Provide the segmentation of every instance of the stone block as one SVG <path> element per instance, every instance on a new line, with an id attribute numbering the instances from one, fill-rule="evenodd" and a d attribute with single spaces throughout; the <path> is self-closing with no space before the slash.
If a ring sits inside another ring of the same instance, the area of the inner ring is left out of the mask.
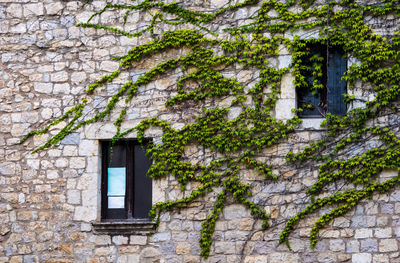
<path id="1" fill-rule="evenodd" d="M 350 220 L 344 217 L 339 217 L 334 219 L 333 226 L 338 227 L 343 227 L 341 228 L 349 227 L 350 225 Z"/>
<path id="2" fill-rule="evenodd" d="M 48 170 L 47 173 L 47 178 L 50 179 L 55 179 L 59 178 L 58 170 Z"/>
<path id="3" fill-rule="evenodd" d="M 25 221 L 32 221 L 38 219 L 38 212 L 34 211 L 21 211 L 17 213 L 17 216 L 18 220 Z"/>
<path id="4" fill-rule="evenodd" d="M 74 145 L 78 144 L 80 140 L 79 133 L 72 133 L 68 135 L 61 141 L 61 144 L 68 145 Z"/>
<path id="5" fill-rule="evenodd" d="M 71 82 L 75 84 L 83 83 L 85 80 L 86 82 L 87 76 L 85 72 L 73 72 L 71 75 Z"/>
<path id="6" fill-rule="evenodd" d="M 122 254 L 125 254 L 138 253 L 139 249 L 139 246 L 118 246 L 118 252 Z"/>
<path id="7" fill-rule="evenodd" d="M 80 196 L 81 198 L 80 191 L 78 190 L 68 190 L 67 193 L 67 202 L 70 204 L 79 204 L 81 203 L 81 199 Z"/>
<path id="8" fill-rule="evenodd" d="M 79 144 L 79 155 L 82 156 L 91 156 L 98 155 L 99 153 L 99 145 L 97 140 L 81 140 Z"/>
<path id="9" fill-rule="evenodd" d="M 16 164 L 13 162 L 0 162 L 0 174 L 3 175 L 7 176 L 14 175 L 16 172 Z"/>
<path id="10" fill-rule="evenodd" d="M 87 207 L 79 206 L 75 208 L 74 217 L 72 218 L 76 221 L 80 221 L 89 222 L 96 219 L 97 217 L 97 207 Z"/>
<path id="11" fill-rule="evenodd" d="M 151 247 L 147 247 L 141 251 L 140 256 L 141 260 L 144 260 L 151 258 L 158 259 L 161 254 L 159 250 L 155 248 Z M 156 259 L 155 262 L 157 262 Z M 141 262 L 143 261 L 139 261 Z"/>
<path id="12" fill-rule="evenodd" d="M 392 228 L 388 228 L 390 227 L 386 228 L 381 228 L 375 229 L 375 237 L 380 238 L 391 238 L 392 236 Z"/>
<path id="13" fill-rule="evenodd" d="M 112 247 L 102 247 L 96 248 L 94 252 L 95 256 L 102 257 L 102 256 L 106 257 L 111 255 L 115 255 L 116 253 L 116 248 L 111 246 Z"/>
<path id="14" fill-rule="evenodd" d="M 56 3 L 50 3 L 45 5 L 46 13 L 49 15 L 55 15 L 61 13 L 62 10 L 64 6 L 59 2 L 54 2 Z"/>
<path id="15" fill-rule="evenodd" d="M 82 193 L 82 205 L 85 206 L 93 206 L 93 207 L 97 205 L 97 197 L 98 191 L 96 191 L 92 189 L 88 190 L 83 190 Z"/>
<path id="16" fill-rule="evenodd" d="M 46 94 L 50 94 L 52 91 L 53 85 L 50 83 L 39 83 L 41 82 L 37 83 L 38 82 L 34 83 L 34 90 L 37 92 Z"/>
<path id="17" fill-rule="evenodd" d="M 133 245 L 146 245 L 147 243 L 147 236 L 143 236 L 134 235 L 130 236 L 130 244 Z"/>
<path id="18" fill-rule="evenodd" d="M 351 240 L 347 242 L 346 247 L 346 252 L 350 253 L 359 252 L 360 250 L 360 245 L 359 241 L 355 240 Z"/>
<path id="19" fill-rule="evenodd" d="M 276 109 L 280 109 L 278 110 L 276 110 L 275 115 L 276 119 L 281 120 L 286 120 L 291 119 L 294 115 L 293 111 L 291 110 L 296 108 L 296 100 L 294 99 L 278 99 L 276 105 Z"/>
<path id="20" fill-rule="evenodd" d="M 300 262 L 299 259 L 299 255 L 291 253 L 271 253 L 268 258 L 269 261 L 266 262 L 271 263 L 280 263 L 284 262 L 287 263 L 291 263 Z"/>
<path id="21" fill-rule="evenodd" d="M 355 238 L 360 239 L 364 238 L 368 238 L 372 237 L 372 229 L 356 229 L 355 232 Z"/>
<path id="22" fill-rule="evenodd" d="M 96 192 L 98 189 L 98 177 L 99 175 L 95 173 L 85 173 L 79 178 L 77 186 L 77 189 L 84 190 L 93 190 Z"/>
<path id="23" fill-rule="evenodd" d="M 292 55 L 280 55 L 282 56 L 278 56 L 278 61 L 279 65 L 278 68 L 280 69 L 284 68 L 288 68 L 292 61 Z"/>
<path id="24" fill-rule="evenodd" d="M 108 235 L 98 235 L 94 236 L 94 242 L 95 244 L 100 246 L 103 245 L 110 245 L 111 243 L 111 237 Z"/>
<path id="25" fill-rule="evenodd" d="M 44 14 L 44 12 L 43 3 L 36 3 L 32 4 L 24 4 L 23 8 L 24 10 L 24 17 L 33 16 L 40 16 Z"/>
<path id="26" fill-rule="evenodd" d="M 362 215 L 364 216 L 354 216 L 352 219 L 351 226 L 354 227 L 372 227 L 376 225 L 376 217 L 374 216 L 368 216 Z"/>
<path id="27" fill-rule="evenodd" d="M 343 240 L 337 239 L 339 240 L 330 240 L 329 243 L 330 250 L 336 252 L 345 251 L 345 244 Z"/>
<path id="28" fill-rule="evenodd" d="M 171 238 L 171 233 L 166 232 L 164 233 L 155 233 L 155 234 L 151 236 L 151 240 L 152 242 L 156 242 L 169 241 Z"/>
<path id="29" fill-rule="evenodd" d="M 215 246 L 215 248 L 214 252 L 217 254 L 234 254 L 235 252 L 235 243 L 233 242 L 229 242 L 215 241 L 214 248 Z"/>
<path id="30" fill-rule="evenodd" d="M 183 258 L 183 262 L 186 263 L 196 263 L 201 262 L 201 260 L 200 256 L 189 255 L 185 255 Z"/>
<path id="31" fill-rule="evenodd" d="M 153 204 L 159 202 L 164 202 L 165 200 L 165 191 L 167 187 L 168 183 L 168 182 L 165 178 L 161 178 L 157 180 L 153 180 L 152 185 L 152 200 Z"/>
<path id="32" fill-rule="evenodd" d="M 113 236 L 112 238 L 112 242 L 116 245 L 124 245 L 128 244 L 128 237 L 124 236 Z"/>
<path id="33" fill-rule="evenodd" d="M 38 241 L 41 242 L 45 242 L 51 240 L 53 237 L 53 232 L 51 231 L 46 231 L 39 233 L 37 237 Z"/>
<path id="34" fill-rule="evenodd" d="M 93 157 L 87 157 L 87 166 L 86 171 L 89 173 L 100 173 L 100 168 L 101 160 L 98 155 Z"/>
<path id="35" fill-rule="evenodd" d="M 280 98 L 285 99 L 296 99 L 296 92 L 294 84 L 294 77 L 292 74 L 288 73 L 283 76 L 281 82 L 281 93 Z"/>
<path id="36" fill-rule="evenodd" d="M 337 258 L 335 253 L 331 252 L 323 252 L 318 254 L 317 257 L 318 262 L 325 263 L 332 263 L 337 262 Z"/>
<path id="37" fill-rule="evenodd" d="M 371 263 L 372 261 L 372 256 L 371 254 L 363 253 L 356 253 L 358 254 L 353 254 L 352 257 L 352 263 Z"/>
<path id="38" fill-rule="evenodd" d="M 338 254 L 337 257 L 338 262 L 349 262 L 349 261 L 352 257 L 352 255 L 350 254 L 346 254 L 342 253 L 344 254 Z"/>
<path id="39" fill-rule="evenodd" d="M 6 12 L 9 14 L 13 17 L 17 18 L 21 18 L 22 16 L 22 6 L 19 4 L 11 4 L 7 6 Z"/>
<path id="40" fill-rule="evenodd" d="M 22 263 L 23 261 L 23 256 L 13 256 L 12 258 L 11 256 L 9 263 Z M 3 262 L 7 262 L 9 261 L 5 261 Z M 0 261 L 1 263 L 1 259 Z"/>
<path id="41" fill-rule="evenodd" d="M 379 241 L 379 252 L 384 252 L 382 253 L 389 252 L 393 252 L 398 251 L 398 246 L 397 242 L 399 242 L 395 239 L 384 239 Z"/>
<path id="42" fill-rule="evenodd" d="M 373 239 L 367 239 L 365 240 L 361 240 L 361 252 L 377 252 L 378 250 L 378 244 L 377 240 Z"/>
<path id="43" fill-rule="evenodd" d="M 233 219 L 238 219 L 248 217 L 250 217 L 250 214 L 248 210 L 242 205 L 234 204 L 235 205 L 230 205 L 225 207 L 223 210 L 223 212 L 224 218 L 228 220 Z"/>
<path id="44" fill-rule="evenodd" d="M 70 163 L 69 167 L 75 169 L 73 168 L 77 169 L 78 168 L 82 169 L 86 167 L 86 158 L 80 157 L 74 157 L 70 158 Z"/>
<path id="45" fill-rule="evenodd" d="M 382 254 L 374 254 L 373 257 L 373 263 L 385 263 L 390 262 L 389 259 L 388 255 Z"/>
<path id="46" fill-rule="evenodd" d="M 54 82 L 63 82 L 68 81 L 69 77 L 67 72 L 63 71 L 59 72 L 51 74 L 51 81 Z"/>
<path id="47" fill-rule="evenodd" d="M 63 84 L 56 84 L 54 85 L 53 94 L 69 94 L 70 92 L 70 84 L 66 83 L 61 83 Z"/>
<path id="48" fill-rule="evenodd" d="M 57 158 L 55 164 L 56 167 L 61 168 L 66 168 L 68 165 L 69 164 L 68 159 L 64 158 Z"/>
<path id="49" fill-rule="evenodd" d="M 80 229 L 80 230 L 84 232 L 88 232 L 92 230 L 91 224 L 86 223 L 82 223 Z"/>
<path id="50" fill-rule="evenodd" d="M 118 62 L 110 61 L 102 61 L 100 65 L 100 69 L 108 72 L 113 72 L 117 70 L 118 70 L 119 66 L 119 63 Z"/>
<path id="51" fill-rule="evenodd" d="M 27 30 L 26 23 L 20 23 L 15 26 L 11 27 L 10 27 L 9 31 L 10 33 L 21 34 L 26 33 Z"/>
<path id="52" fill-rule="evenodd" d="M 63 156 L 77 156 L 78 153 L 77 148 L 76 146 L 75 146 L 68 145 L 64 146 L 63 152 Z"/>
<path id="53" fill-rule="evenodd" d="M 13 124 L 11 130 L 11 135 L 17 137 L 25 135 L 28 131 L 28 129 L 30 126 L 30 124 L 26 123 L 17 124 L 19 123 L 15 124 Z"/>
<path id="54" fill-rule="evenodd" d="M 268 260 L 268 256 L 266 255 L 262 255 L 260 256 L 246 256 L 244 259 L 244 263 L 262 263 L 269 262 Z"/>

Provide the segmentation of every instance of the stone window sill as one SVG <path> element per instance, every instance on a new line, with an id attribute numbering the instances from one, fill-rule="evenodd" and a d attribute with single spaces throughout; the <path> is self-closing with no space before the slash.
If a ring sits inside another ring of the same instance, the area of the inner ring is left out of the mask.
<path id="1" fill-rule="evenodd" d="M 147 219 L 134 219 L 130 220 L 114 220 L 98 222 L 92 222 L 92 226 L 95 234 L 123 235 L 146 235 L 150 233 L 153 229 L 155 223 Z"/>
<path id="2" fill-rule="evenodd" d="M 327 128 L 321 127 L 322 120 L 323 121 L 325 120 L 325 118 L 317 117 L 313 118 L 313 117 L 308 118 L 306 117 L 302 117 L 302 122 L 299 127 L 298 129 L 301 130 L 324 130 Z"/>

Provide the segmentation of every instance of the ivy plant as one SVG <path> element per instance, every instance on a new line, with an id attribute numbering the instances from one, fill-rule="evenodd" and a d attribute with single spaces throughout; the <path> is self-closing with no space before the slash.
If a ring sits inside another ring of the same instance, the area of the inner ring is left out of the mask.
<path id="1" fill-rule="evenodd" d="M 137 3 L 121 4 L 107 3 L 84 23 L 78 23 L 78 27 L 100 29 L 130 38 L 149 36 L 154 40 L 134 46 L 125 55 L 113 58 L 120 63 L 120 68 L 88 85 L 84 99 L 41 130 L 29 132 L 20 142 L 25 142 L 31 136 L 47 133 L 56 125 L 63 124 L 62 128 L 35 151 L 57 146 L 65 136 L 91 123 L 108 121 L 112 113 L 118 115 L 113 121 L 117 131 L 112 139 L 113 143 L 137 131 L 138 140 L 143 141 L 147 130 L 155 126 L 163 131 L 161 143 L 150 143 L 146 153 L 154 161 L 147 175 L 155 179 L 173 175 L 184 191 L 189 183 L 197 186 L 182 198 L 158 203 L 153 206 L 150 215 L 159 225 L 161 213 L 172 209 L 188 207 L 193 202 L 213 191 L 218 193 L 202 225 L 200 242 L 201 254 L 205 258 L 209 256 L 216 223 L 231 196 L 233 201 L 245 205 L 254 217 L 262 220 L 264 230 L 269 227 L 269 216 L 261 206 L 252 199 L 252 186 L 242 180 L 242 168 L 252 169 L 265 176 L 265 180 L 280 180 L 279 176 L 273 174 L 273 165 L 258 159 L 264 149 L 286 142 L 288 135 L 292 134 L 302 121 L 297 115 L 302 109 L 294 109 L 294 117 L 286 121 L 277 120 L 273 114 L 280 95 L 283 74 L 292 74 L 295 78 L 294 86 L 298 88 L 307 86 L 302 72 L 310 71 L 315 80 L 311 88 L 315 93 L 323 86 L 319 80 L 323 58 L 312 56 L 313 67 L 305 69 L 302 60 L 307 52 L 305 48 L 308 44 L 318 44 L 342 46 L 346 56 L 357 60 L 341 78 L 347 82 L 349 93 L 344 95 L 349 105 L 355 98 L 350 91 L 358 85 L 371 87 L 371 98 L 364 106 L 349 110 L 345 116 L 338 116 L 328 113 L 323 124 L 327 131 L 323 138 L 311 143 L 300 152 L 286 154 L 288 165 L 304 166 L 311 163 L 319 168 L 318 180 L 307 190 L 311 202 L 287 222 L 279 239 L 289 245 L 289 236 L 306 216 L 326 208 L 331 209 L 317 219 L 310 233 L 311 247 L 316 245 L 319 230 L 336 218 L 352 210 L 360 201 L 370 197 L 375 193 L 386 193 L 400 182 L 399 176 L 383 181 L 375 180 L 383 169 L 399 169 L 400 157 L 400 142 L 396 121 L 390 118 L 398 113 L 400 73 L 400 33 L 396 32 L 387 37 L 376 34 L 366 18 L 398 17 L 400 12 L 400 0 L 367 1 L 339 0 L 316 1 L 312 0 L 246 0 L 209 12 L 194 11 L 183 4 L 160 0 L 145 0 Z M 180 128 L 156 116 L 142 121 L 136 126 L 125 129 L 122 125 L 126 120 L 129 108 L 116 105 L 121 102 L 126 105 L 136 98 L 138 89 L 179 69 L 183 74 L 176 82 L 176 94 L 165 103 L 167 111 L 188 105 L 203 105 L 208 98 L 234 97 L 229 107 L 204 107 L 202 113 L 191 122 Z M 149 60 L 155 56 L 176 49 L 188 51 L 162 62 L 149 69 L 136 80 L 130 80 L 121 85 L 104 107 L 89 118 L 84 113 L 90 106 L 90 99 L 102 86 L 115 82 L 122 73 L 131 71 L 137 62 Z M 247 7 L 258 7 L 257 11 L 247 24 L 237 27 L 225 28 L 224 32 L 212 30 L 212 24 L 223 16 Z M 257 83 L 249 89 L 235 79 L 224 76 L 219 69 L 237 65 L 260 73 Z M 195 144 L 216 151 L 215 159 L 206 164 L 194 164 L 184 159 L 184 147 Z M 139 29 L 126 27 L 130 15 L 146 11 L 152 18 L 148 25 Z M 292 53 L 292 61 L 289 67 L 277 69 L 269 60 L 278 56 L 282 46 Z M 379 143 L 354 156 L 344 158 L 342 154 L 368 138 L 375 138 Z M 121 26 L 104 25 L 95 21 L 106 11 L 122 15 Z M 350 190 L 329 191 L 326 187 L 342 180 L 353 186 Z M 240 114 L 232 119 L 228 118 L 229 109 L 233 106 L 242 108 Z M 172 29 L 159 34 L 154 30 L 158 26 L 167 26 Z M 389 116 L 388 122 L 374 121 L 383 116 Z M 312 37 L 304 38 L 306 32 L 316 32 Z M 197 83 L 195 88 L 189 88 L 189 82 Z"/>

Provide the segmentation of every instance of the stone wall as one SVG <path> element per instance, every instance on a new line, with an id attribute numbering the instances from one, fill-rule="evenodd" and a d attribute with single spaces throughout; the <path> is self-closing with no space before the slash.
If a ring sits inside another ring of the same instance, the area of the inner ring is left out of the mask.
<path id="1" fill-rule="evenodd" d="M 243 180 L 253 185 L 253 200 L 262 205 L 271 215 L 271 229 L 261 231 L 261 221 L 255 220 L 243 205 L 229 204 L 217 224 L 210 256 L 207 260 L 201 258 L 199 243 L 201 223 L 206 217 L 211 205 L 209 201 L 215 199 L 217 192 L 213 192 L 184 209 L 163 214 L 160 225 L 153 235 L 95 235 L 91 222 L 100 222 L 100 153 L 99 140 L 111 138 L 115 131 L 113 115 L 105 122 L 87 126 L 70 135 L 54 148 L 32 153 L 33 149 L 49 139 L 49 134 L 37 136 L 22 145 L 16 144 L 28 131 L 41 128 L 64 113 L 81 99 L 88 84 L 105 74 L 117 69 L 119 64 L 110 58 L 123 54 L 136 45 L 150 40 L 149 35 L 130 39 L 100 30 L 77 28 L 75 24 L 88 18 L 93 10 L 97 10 L 105 3 L 96 0 L 82 9 L 80 1 L 0 0 L 0 191 L 0 262 L 199 262 L 361 262 L 400 262 L 399 246 L 400 234 L 400 189 L 374 197 L 359 204 L 355 210 L 337 219 L 320 233 L 320 239 L 315 249 L 309 249 L 309 232 L 318 214 L 307 219 L 291 236 L 292 252 L 283 244 L 278 244 L 279 235 L 288 219 L 306 206 L 309 200 L 305 191 L 317 178 L 317 167 L 309 165 L 295 167 L 284 162 L 287 151 L 300 151 L 308 142 L 317 140 L 325 132 L 312 121 L 290 136 L 287 142 L 264 150 L 259 159 L 273 164 L 280 179 L 275 182 L 265 181 L 262 176 L 244 169 L 239 173 Z M 231 98 L 213 99 L 181 109 L 166 110 L 164 103 L 176 93 L 174 84 L 181 72 L 175 71 L 140 89 L 130 106 L 124 128 L 133 126 L 145 118 L 157 116 L 161 119 L 173 121 L 177 129 L 192 120 L 201 112 L 201 107 L 213 107 L 217 105 L 229 105 Z M 120 83 L 136 78 L 157 63 L 185 52 L 184 49 L 167 53 L 135 65 L 134 70 L 121 74 L 118 80 L 100 90 L 91 98 L 91 108 L 85 114 L 90 116 L 110 98 Z M 172 200 L 183 196 L 197 186 L 192 184 L 182 193 L 174 178 L 169 178 L 153 181 L 153 202 Z M 283 81 L 281 98 L 278 103 L 276 117 L 284 120 L 290 118 L 296 102 L 292 75 L 286 74 Z M 215 23 L 215 30 L 220 32 L 223 27 L 243 24 L 258 8 L 250 7 L 225 16 Z M 221 70 L 227 76 L 234 76 L 250 88 L 258 78 L 257 72 L 236 67 Z M 209 149 L 194 146 L 185 148 L 186 157 L 196 162 L 206 163 L 216 155 Z M 227 3 L 220 0 L 205 0 L 186 3 L 200 10 L 212 10 Z M 149 15 L 144 12 L 131 17 L 127 25 L 135 28 L 150 21 Z M 291 55 L 282 47 L 280 55 L 272 62 L 277 68 L 289 66 Z M 161 138 L 160 130 L 153 129 L 145 135 L 156 141 Z M 100 17 L 103 22 L 113 21 L 115 14 L 107 12 Z M 232 108 L 228 114 L 232 119 L 239 114 L 240 108 Z M 396 171 L 385 171 L 380 177 L 387 178 L 395 175 Z M 62 123 L 49 132 L 53 134 L 62 127 Z M 168 30 L 167 26 L 156 30 Z M 309 31 L 306 36 L 316 34 Z"/>

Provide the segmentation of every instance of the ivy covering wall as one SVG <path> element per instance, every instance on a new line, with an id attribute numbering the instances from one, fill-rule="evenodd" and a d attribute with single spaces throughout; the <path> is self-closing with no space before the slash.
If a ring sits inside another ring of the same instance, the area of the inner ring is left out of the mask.
<path id="1" fill-rule="evenodd" d="M 326 208 L 310 232 L 311 246 L 316 246 L 319 231 L 334 219 L 349 212 L 362 200 L 369 198 L 375 193 L 385 193 L 396 187 L 400 180 L 399 176 L 383 181 L 375 180 L 383 169 L 399 169 L 400 157 L 400 138 L 398 134 L 398 123 L 389 118 L 398 114 L 398 105 L 400 77 L 400 32 L 386 37 L 374 33 L 366 18 L 383 18 L 389 15 L 398 17 L 400 13 L 400 0 L 386 0 L 370 2 L 350 0 L 335 1 L 291 0 L 284 1 L 272 0 L 247 0 L 209 12 L 192 11 L 174 2 L 145 0 L 129 4 L 107 3 L 84 23 L 78 23 L 78 27 L 101 29 L 131 38 L 146 35 L 151 36 L 153 40 L 134 47 L 123 56 L 113 58 L 120 63 L 120 68 L 111 74 L 105 75 L 87 87 L 85 98 L 43 129 L 30 132 L 22 139 L 21 143 L 36 135 L 48 133 L 55 126 L 61 123 L 66 124 L 44 144 L 34 151 L 39 151 L 56 146 L 68 134 L 92 123 L 108 121 L 111 115 L 117 113 L 118 117 L 112 121 L 118 130 L 112 138 L 114 143 L 136 131 L 140 142 L 144 139 L 146 130 L 155 127 L 162 129 L 162 142 L 149 144 L 147 152 L 154 162 L 147 174 L 155 179 L 172 175 L 179 183 L 183 192 L 188 183 L 196 182 L 200 186 L 184 198 L 155 204 L 149 214 L 158 223 L 163 212 L 178 208 L 183 208 L 212 191 L 220 191 L 202 226 L 200 242 L 202 256 L 208 257 L 216 223 L 229 197 L 248 208 L 253 216 L 263 221 L 262 227 L 268 231 L 269 216 L 262 207 L 252 199 L 252 188 L 240 179 L 241 168 L 252 169 L 265 176 L 266 181 L 280 180 L 279 176 L 273 173 L 274 168 L 272 164 L 260 161 L 256 157 L 265 149 L 284 142 L 302 122 L 298 115 L 303 109 L 295 108 L 293 118 L 283 121 L 275 118 L 276 104 L 280 97 L 282 76 L 289 73 L 295 76 L 294 88 L 300 89 L 307 86 L 303 73 L 305 65 L 302 60 L 309 52 L 305 47 L 310 44 L 341 46 L 346 56 L 356 61 L 341 78 L 347 82 L 348 94 L 344 95 L 349 106 L 356 98 L 351 92 L 357 87 L 368 87 L 371 99 L 365 102 L 363 106 L 349 110 L 345 116 L 338 116 L 328 113 L 323 124 L 327 131 L 323 138 L 310 144 L 300 152 L 288 152 L 286 162 L 301 166 L 313 163 L 319 166 L 318 180 L 306 191 L 311 196 L 309 205 L 288 221 L 280 236 L 280 242 L 285 242 L 289 247 L 290 234 L 306 216 Z M 135 99 L 138 89 L 177 69 L 181 69 L 183 73 L 176 83 L 176 94 L 165 103 L 166 110 L 175 110 L 186 105 L 199 105 L 208 98 L 234 97 L 230 106 L 203 108 L 203 112 L 192 122 L 177 130 L 171 123 L 155 117 L 143 120 L 138 126 L 122 129 L 130 102 Z M 135 81 L 131 80 L 121 85 L 104 107 L 88 119 L 84 112 L 90 107 L 91 99 L 100 87 L 115 82 L 122 73 L 131 71 L 134 63 L 150 59 L 171 49 L 185 49 L 181 56 L 163 61 L 143 74 Z M 214 21 L 225 14 L 232 13 L 249 6 L 257 7 L 258 11 L 249 20 L 253 21 L 237 28 L 227 28 L 222 32 L 215 32 L 211 29 Z M 229 78 L 220 73 L 220 68 L 236 65 L 259 72 L 258 82 L 250 90 L 234 78 Z M 217 152 L 219 157 L 206 164 L 194 164 L 183 159 L 184 147 L 193 144 L 202 146 Z M 125 28 L 124 24 L 134 12 L 150 11 L 153 20 L 147 26 L 140 28 Z M 269 61 L 277 56 L 282 46 L 291 52 L 292 58 L 290 66 L 278 69 Z M 98 23 L 96 19 L 107 10 L 122 16 L 123 25 L 111 26 Z M 343 156 L 347 149 L 358 146 L 368 137 L 378 140 L 374 146 L 362 148 L 362 153 L 355 156 Z M 353 186 L 350 190 L 327 191 L 327 187 L 339 181 L 344 181 Z M 321 77 L 318 71 L 325 59 L 316 58 L 312 70 L 315 78 Z M 241 107 L 241 113 L 233 119 L 228 119 L 228 112 L 232 106 Z M 160 23 L 173 29 L 159 34 L 155 29 Z M 302 38 L 303 33 L 318 30 L 317 37 Z M 382 116 L 390 116 L 385 123 L 374 121 Z M 311 89 L 315 91 L 322 88 L 317 80 Z M 183 25 L 191 29 L 181 29 Z"/>

